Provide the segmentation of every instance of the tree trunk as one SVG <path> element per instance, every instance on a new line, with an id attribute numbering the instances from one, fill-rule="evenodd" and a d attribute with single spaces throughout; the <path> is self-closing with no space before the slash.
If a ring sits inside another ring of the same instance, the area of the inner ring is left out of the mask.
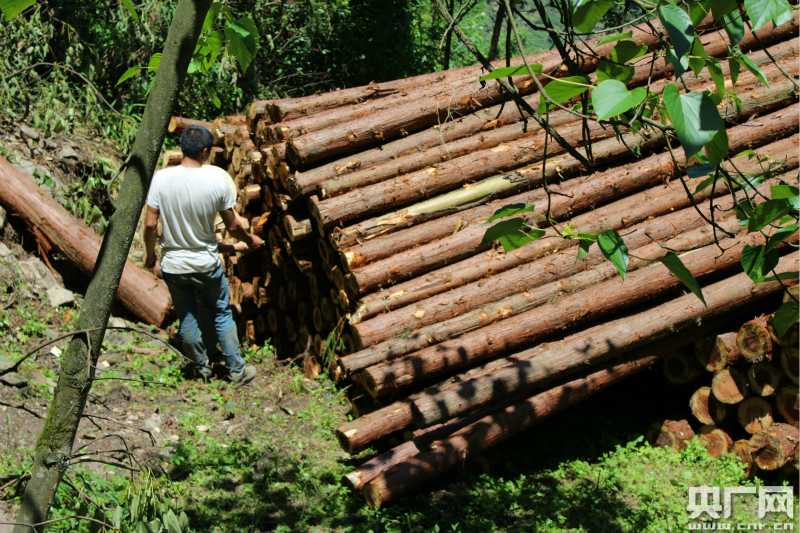
<path id="1" fill-rule="evenodd" d="M 498 52 L 499 41 L 505 13 L 504 5 L 502 1 L 497 1 L 498 7 L 491 36 L 489 52 L 487 57 L 489 61 L 493 61 L 497 58 L 499 51 Z"/>
<path id="2" fill-rule="evenodd" d="M 772 357 L 772 339 L 767 326 L 767 316 L 763 315 L 762 316 L 748 322 L 743 325 L 738 332 L 737 337 L 737 346 L 743 358 L 750 363 L 756 363 L 764 360 L 771 361 Z"/>
<path id="3" fill-rule="evenodd" d="M 773 395 L 778 388 L 783 375 L 780 369 L 764 361 L 764 362 L 752 364 L 747 370 L 747 376 L 751 391 L 758 396 L 764 397 Z"/>
<path id="4" fill-rule="evenodd" d="M 732 451 L 733 443 L 731 437 L 724 431 L 714 426 L 707 425 L 700 428 L 698 435 L 699 440 L 705 445 L 707 453 L 711 456 L 716 458 L 726 452 Z"/>
<path id="5" fill-rule="evenodd" d="M 668 383 L 677 386 L 684 385 L 691 382 L 701 376 L 703 370 L 694 358 L 682 352 L 674 352 L 665 358 L 663 367 L 664 375 Z"/>
<path id="6" fill-rule="evenodd" d="M 354 315 L 357 322 L 389 310 L 396 309 L 465 284 L 534 260 L 553 250 L 552 238 L 532 242 L 509 254 L 486 253 L 474 256 L 403 283 L 392 286 L 364 297 Z M 690 202 L 685 193 L 677 189 L 666 195 L 660 192 L 644 191 L 574 218 L 570 222 L 585 231 L 600 232 L 611 229 L 618 229 L 663 213 L 689 206 Z M 777 142 L 765 149 L 776 154 L 786 154 L 786 170 L 797 168 L 796 137 Z M 404 264 L 399 264 L 392 269 L 390 281 L 394 282 L 406 269 Z M 357 276 L 348 275 L 348 290 L 353 294 L 359 284 Z M 558 243 L 560 247 L 577 245 L 576 241 Z"/>
<path id="7" fill-rule="evenodd" d="M 101 247 L 76 328 L 80 330 L 95 330 L 87 335 L 73 338 L 61 359 L 61 371 L 49 412 L 37 442 L 32 472 L 37 472 L 28 482 L 16 521 L 31 524 L 46 521 L 52 500 L 70 459 L 75 436 L 91 386 L 94 366 L 100 353 L 104 332 L 119 285 L 129 250 L 144 203 L 146 194 L 166 132 L 173 105 L 181 88 L 211 0 L 180 0 L 170 27 L 161 61 L 133 147 L 130 162 L 121 185 L 116 212 L 112 216 Z M 25 533 L 31 528 L 16 525 L 13 533 Z"/>
<path id="8" fill-rule="evenodd" d="M 414 401 L 413 409 L 416 423 L 422 427 L 433 425 L 450 416 L 486 405 L 505 396 L 528 390 L 546 377 L 597 361 L 635 346 L 644 339 L 651 343 L 690 327 L 700 317 L 706 322 L 780 290 L 780 284 L 761 284 L 755 287 L 744 273 L 703 288 L 707 309 L 694 294 L 689 294 L 630 317 L 621 318 L 577 333 L 559 342 L 537 346 L 507 359 L 510 366 L 486 376 L 475 378 L 442 394 L 428 395 Z M 631 274 L 625 281 L 625 285 L 633 281 L 632 277 L 647 278 L 651 274 L 653 284 L 660 284 L 658 271 L 667 269 L 659 264 Z M 553 321 L 554 316 L 567 312 L 564 300 L 547 317 L 547 324 L 556 329 L 560 321 Z M 583 318 L 592 315 L 589 302 L 598 302 L 588 289 L 581 299 L 588 305 Z M 621 300 L 633 296 L 629 289 L 623 289 L 613 298 Z M 781 269 L 788 269 L 796 254 L 781 259 Z M 486 338 L 502 344 L 502 339 L 486 330 Z M 683 256 L 685 264 L 690 257 L 706 250 L 700 250 Z M 688 269 L 697 275 L 699 267 L 686 265 Z M 503 344 L 506 350 L 513 349 L 516 342 Z M 474 354 L 462 348 L 465 360 Z M 460 342 L 464 346 L 469 335 L 465 335 Z M 427 370 L 423 360 L 417 368 Z M 443 348 L 441 360 L 448 359 Z M 404 375 L 398 370 L 398 379 Z M 531 336 L 526 330 L 522 335 Z"/>
<path id="9" fill-rule="evenodd" d="M 411 333 L 401 340 L 392 334 L 383 341 L 342 359 L 341 363 L 346 374 L 357 372 L 371 365 L 395 358 L 474 330 L 540 306 L 565 293 L 574 293 L 581 289 L 604 280 L 606 276 L 613 276 L 614 272 L 601 267 L 602 275 L 594 269 L 606 260 L 598 248 L 594 249 L 580 262 L 576 261 L 577 250 L 572 247 L 539 260 L 497 275 L 484 282 L 469 285 L 433 298 L 423 306 L 386 314 L 369 321 L 351 326 L 354 335 L 363 343 L 365 330 L 361 328 L 378 321 L 382 326 L 378 331 L 384 330 L 391 323 L 383 319 L 394 315 L 396 320 L 404 321 L 413 310 L 415 317 L 399 324 L 411 328 Z M 696 212 L 690 208 L 652 220 L 631 228 L 625 240 L 627 246 L 636 255 L 655 252 L 651 239 L 662 242 L 681 232 L 688 232 L 691 239 L 698 233 L 691 229 L 698 225 Z M 643 263 L 634 259 L 633 264 L 637 268 Z M 426 318 L 427 311 L 433 312 L 435 316 Z M 448 319 L 440 320 L 454 314 L 459 315 Z M 700 228 L 701 232 L 708 233 L 708 229 Z M 581 275 L 585 269 L 588 275 Z"/>
<path id="10" fill-rule="evenodd" d="M 90 228 L 85 225 L 38 187 L 31 179 L 24 175 L 0 156 L 0 204 L 18 215 L 36 238 L 43 256 L 56 251 L 62 254 L 86 275 L 92 275 L 103 240 Z M 126 260 L 119 285 L 117 297 L 120 303 L 142 321 L 163 328 L 174 319 L 170 295 L 165 283 L 138 267 L 131 260 Z"/>
<path id="11" fill-rule="evenodd" d="M 686 420 L 674 421 L 667 420 L 656 422 L 649 427 L 645 433 L 645 438 L 652 446 L 665 447 L 678 451 L 686 448 L 686 443 L 695 437 L 695 433 Z"/>
<path id="12" fill-rule="evenodd" d="M 211 131 L 213 127 L 212 123 L 199 120 L 189 119 L 184 117 L 172 116 L 168 126 L 168 133 L 182 134 L 185 129 L 190 126 L 199 126 Z"/>
<path id="13" fill-rule="evenodd" d="M 694 393 L 690 399 L 689 405 L 695 418 L 701 423 L 705 425 L 718 425 L 727 417 L 727 406 L 717 400 L 712 394 L 711 387 L 702 387 Z"/>
<path id="14" fill-rule="evenodd" d="M 749 389 L 746 378 L 737 370 L 732 368 L 726 368 L 716 373 L 713 378 L 711 387 L 714 395 L 720 402 L 727 404 L 736 404 L 744 400 L 749 394 Z"/>
<path id="15" fill-rule="evenodd" d="M 703 339 L 695 344 L 695 354 L 700 364 L 709 372 L 715 372 L 723 369 L 735 363 L 741 359 L 741 355 L 736 344 L 737 332 L 730 332 Z"/>
<path id="16" fill-rule="evenodd" d="M 787 385 L 779 390 L 776 396 L 775 400 L 778 411 L 787 423 L 795 427 L 798 427 L 798 387 L 789 385 Z"/>
<path id="17" fill-rule="evenodd" d="M 745 400 L 738 404 L 737 411 L 737 417 L 738 421 L 748 434 L 755 434 L 771 426 L 773 422 L 772 406 L 768 401 L 760 397 L 752 397 Z"/>
<path id="18" fill-rule="evenodd" d="M 754 435 L 749 439 L 750 450 L 758 467 L 768 471 L 778 470 L 793 459 L 799 438 L 798 429 L 788 424 L 774 423 L 772 426 Z"/>

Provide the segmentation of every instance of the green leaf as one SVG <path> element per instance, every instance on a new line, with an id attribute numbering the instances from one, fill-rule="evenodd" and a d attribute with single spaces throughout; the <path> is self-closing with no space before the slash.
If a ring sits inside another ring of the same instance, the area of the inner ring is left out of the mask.
<path id="1" fill-rule="evenodd" d="M 183 511 L 182 510 L 178 517 L 179 525 L 180 526 L 182 530 L 188 528 L 189 524 L 189 519 L 185 512 Z"/>
<path id="2" fill-rule="evenodd" d="M 148 64 L 147 69 L 154 74 L 157 72 L 160 62 L 162 55 L 161 53 L 155 53 L 151 58 Z"/>
<path id="3" fill-rule="evenodd" d="M 694 29 L 690 16 L 680 7 L 672 5 L 662 5 L 658 9 L 660 19 L 670 38 L 676 55 L 679 58 L 683 57 L 690 49 L 695 36 Z"/>
<path id="4" fill-rule="evenodd" d="M 633 66 L 625 65 L 619 65 L 607 60 L 601 60 L 598 66 L 596 73 L 598 81 L 600 82 L 611 79 L 619 81 L 626 84 L 632 79 L 635 74 L 635 69 Z"/>
<path id="5" fill-rule="evenodd" d="M 733 85 L 736 85 L 739 76 L 740 70 L 740 64 L 735 58 L 731 58 L 729 62 L 731 81 Z"/>
<path id="6" fill-rule="evenodd" d="M 680 258 L 673 252 L 668 252 L 664 258 L 661 261 L 670 271 L 674 275 L 694 294 L 707 306 L 700 286 L 693 274 L 687 269 Z"/>
<path id="7" fill-rule="evenodd" d="M 737 4 L 736 0 L 709 0 L 709 7 L 713 14 L 715 20 L 720 20 L 726 15 L 732 11 L 737 8 Z"/>
<path id="8" fill-rule="evenodd" d="M 770 276 L 762 278 L 758 281 L 763 282 L 768 282 L 772 281 L 783 280 L 798 279 L 800 276 L 800 271 L 790 271 L 781 273 L 776 276 Z"/>
<path id="9" fill-rule="evenodd" d="M 516 218 L 500 222 L 489 228 L 486 232 L 480 246 L 485 246 L 496 240 L 502 245 L 506 253 L 510 252 L 534 240 L 540 239 L 547 233 L 543 230 L 539 229 L 534 229 L 527 233 L 521 230 L 528 226 L 523 218 Z"/>
<path id="10" fill-rule="evenodd" d="M 590 246 L 596 241 L 585 239 L 581 239 L 579 242 L 579 249 L 577 255 L 576 262 L 581 260 L 588 254 Z"/>
<path id="11" fill-rule="evenodd" d="M 604 80 L 592 91 L 592 103 L 599 120 L 622 114 L 640 103 L 644 99 L 647 94 L 646 89 L 639 87 L 629 91 L 623 82 L 616 80 Z"/>
<path id="12" fill-rule="evenodd" d="M 695 92 L 685 94 L 681 94 L 675 85 L 670 84 L 665 87 L 662 96 L 664 104 L 684 150 L 687 159 L 700 151 L 706 144 L 710 142 L 719 131 L 721 120 L 715 104 L 707 94 Z"/>
<path id="13" fill-rule="evenodd" d="M 769 239 L 766 245 L 766 250 L 767 252 L 773 249 L 782 242 L 789 237 L 798 231 L 798 226 L 794 224 L 784 227 L 783 227 L 774 233 Z"/>
<path id="14" fill-rule="evenodd" d="M 164 525 L 168 533 L 181 533 L 181 528 L 177 517 L 171 509 L 167 513 L 162 516 Z"/>
<path id="15" fill-rule="evenodd" d="M 700 39 L 695 39 L 692 45 L 691 51 L 689 55 L 688 66 L 696 76 L 702 71 L 706 64 L 705 61 L 706 54 L 704 48 Z"/>
<path id="16" fill-rule="evenodd" d="M 771 197 L 773 200 L 780 199 L 785 199 L 792 208 L 796 209 L 800 209 L 800 192 L 797 187 L 789 185 L 778 185 L 771 187 Z"/>
<path id="17" fill-rule="evenodd" d="M 122 520 L 124 509 L 120 506 L 118 504 L 112 518 L 112 524 L 115 528 L 119 529 Z"/>
<path id="18" fill-rule="evenodd" d="M 515 66 L 499 68 L 479 78 L 480 81 L 485 81 L 493 79 L 497 79 L 516 76 L 528 75 L 528 71 L 524 64 L 521 66 Z M 542 74 L 543 67 L 540 63 L 530 65 L 532 71 L 537 75 Z"/>
<path id="19" fill-rule="evenodd" d="M 676 56 L 671 46 L 667 44 L 665 47 L 665 54 L 668 61 L 673 65 L 675 72 L 675 77 L 677 78 L 683 75 L 688 69 L 689 63 L 689 59 L 688 55 L 680 56 L 681 57 Z"/>
<path id="20" fill-rule="evenodd" d="M 614 3 L 614 0 L 576 0 L 572 20 L 573 25 L 576 31 L 580 33 L 590 33 L 594 28 L 597 23 Z"/>
<path id="21" fill-rule="evenodd" d="M 705 18 L 709 14 L 710 10 L 709 3 L 708 1 L 702 1 L 698 2 L 693 2 L 689 3 L 689 15 L 692 22 L 693 27 L 698 26 Z"/>
<path id="22" fill-rule="evenodd" d="M 210 85 L 206 85 L 205 90 L 212 102 L 218 109 L 221 107 L 221 102 L 215 90 Z"/>
<path id="23" fill-rule="evenodd" d="M 737 62 L 743 66 L 755 76 L 756 76 L 758 80 L 768 88 L 769 88 L 769 84 L 763 72 L 750 58 L 745 55 L 739 55 L 736 59 Z"/>
<path id="24" fill-rule="evenodd" d="M 768 273 L 777 266 L 780 258 L 776 250 L 766 251 L 766 247 L 763 245 L 754 246 L 750 245 L 745 245 L 740 259 L 744 272 L 755 282 L 760 282 L 764 275 Z"/>
<path id="25" fill-rule="evenodd" d="M 35 0 L 0 0 L 0 8 L 6 21 L 10 21 L 22 12 L 32 6 L 35 2 Z"/>
<path id="26" fill-rule="evenodd" d="M 725 25 L 725 30 L 729 37 L 730 44 L 734 45 L 738 45 L 744 37 L 745 32 L 744 29 L 744 23 L 743 18 L 739 12 L 731 12 L 723 18 L 723 22 Z"/>
<path id="27" fill-rule="evenodd" d="M 224 33 L 227 44 L 227 49 L 238 61 L 243 71 L 247 71 L 256 51 L 256 38 L 258 35 L 256 24 L 248 17 L 243 17 L 236 21 L 231 21 L 224 29 Z"/>
<path id="28" fill-rule="evenodd" d="M 724 121 L 720 121 L 719 129 L 712 139 L 705 146 L 706 154 L 710 165 L 715 167 L 720 164 L 727 155 L 729 148 L 729 141 Z"/>
<path id="29" fill-rule="evenodd" d="M 605 37 L 599 42 L 595 45 L 598 47 L 608 43 L 631 38 L 633 34 L 632 32 L 627 32 Z"/>
<path id="30" fill-rule="evenodd" d="M 130 68 L 121 76 L 116 85 L 117 86 L 121 84 L 121 83 L 137 74 L 141 70 L 145 67 L 142 66 L 136 66 Z"/>
<path id="31" fill-rule="evenodd" d="M 523 203 L 516 204 L 512 204 L 504 206 L 496 211 L 483 225 L 494 221 L 498 219 L 518 214 L 535 211 L 535 207 L 531 205 Z"/>
<path id="32" fill-rule="evenodd" d="M 123 6 L 130 14 L 137 23 L 141 23 L 139 17 L 131 0 L 119 0 Z"/>
<path id="33" fill-rule="evenodd" d="M 551 80 L 544 88 L 545 94 L 551 98 L 556 103 L 560 104 L 588 90 L 590 86 L 586 84 L 586 79 L 581 76 L 574 76 Z M 547 103 L 544 98 L 540 98 L 540 113 L 544 113 Z"/>
<path id="34" fill-rule="evenodd" d="M 708 56 L 707 56 L 705 60 L 706 65 L 714 83 L 717 91 L 719 95 L 723 95 L 726 93 L 725 82 L 722 69 L 718 59 Z"/>
<path id="35" fill-rule="evenodd" d="M 217 19 L 222 6 L 221 2 L 213 2 L 210 7 L 208 11 L 202 28 L 201 33 L 202 34 L 213 27 L 214 23 Z"/>
<path id="36" fill-rule="evenodd" d="M 792 6 L 785 0 L 744 0 L 745 9 L 751 20 L 752 26 L 752 30 L 755 31 L 767 24 L 771 19 L 777 27 L 787 22 L 792 19 Z"/>
<path id="37" fill-rule="evenodd" d="M 784 336 L 792 325 L 798 322 L 798 317 L 800 314 L 800 308 L 797 302 L 791 300 L 782 304 L 780 308 L 776 312 L 773 317 L 773 326 L 780 337 Z"/>
<path id="38" fill-rule="evenodd" d="M 778 200 L 770 200 L 756 206 L 749 218 L 748 228 L 750 232 L 759 231 L 771 223 L 779 219 L 791 211 L 791 205 L 784 199 Z"/>
<path id="39" fill-rule="evenodd" d="M 622 41 L 617 44 L 612 51 L 611 58 L 615 63 L 626 63 L 644 55 L 648 51 L 648 47 L 644 45 L 638 45 L 632 41 Z"/>
<path id="40" fill-rule="evenodd" d="M 213 62 L 222 50 L 224 45 L 224 38 L 222 32 L 218 31 L 213 31 L 205 38 L 205 46 L 209 48 L 209 53 L 203 55 L 207 55 L 206 60 L 209 64 Z"/>
<path id="41" fill-rule="evenodd" d="M 629 255 L 627 247 L 618 232 L 614 230 L 609 230 L 597 236 L 597 241 L 603 255 L 615 265 L 624 280 L 629 260 Z"/>

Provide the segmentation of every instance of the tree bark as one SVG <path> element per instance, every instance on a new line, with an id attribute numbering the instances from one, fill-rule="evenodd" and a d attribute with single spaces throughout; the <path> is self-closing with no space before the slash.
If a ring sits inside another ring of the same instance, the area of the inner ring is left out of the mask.
<path id="1" fill-rule="evenodd" d="M 772 425 L 773 419 L 772 406 L 768 401 L 760 397 L 751 397 L 738 404 L 737 409 L 737 419 L 746 432 L 752 435 L 762 431 Z"/>
<path id="2" fill-rule="evenodd" d="M 727 417 L 727 406 L 717 400 L 713 395 L 710 387 L 700 387 L 692 396 L 689 403 L 690 409 L 697 420 L 704 425 L 718 425 Z"/>
<path id="3" fill-rule="evenodd" d="M 736 404 L 744 400 L 750 393 L 746 378 L 737 369 L 730 367 L 715 373 L 711 386 L 714 396 L 721 402 L 727 404 Z"/>
<path id="4" fill-rule="evenodd" d="M 772 339 L 767 326 L 767 316 L 763 315 L 762 316 L 748 322 L 743 325 L 738 332 L 737 337 L 737 346 L 743 358 L 750 363 L 756 363 L 764 360 L 768 361 L 772 361 Z"/>
<path id="5" fill-rule="evenodd" d="M 752 436 L 749 441 L 750 449 L 759 468 L 769 471 L 778 470 L 793 459 L 799 438 L 798 429 L 788 424 L 774 423 L 772 426 Z"/>
<path id="6" fill-rule="evenodd" d="M 92 273 L 103 241 L 93 230 L 82 223 L 33 182 L 0 156 L 0 204 L 18 215 L 36 238 L 43 256 L 56 251 L 62 254 L 89 277 Z M 165 283 L 138 267 L 131 260 L 126 260 L 119 285 L 117 297 L 120 303 L 142 321 L 163 328 L 174 319 L 170 295 Z"/>
<path id="7" fill-rule="evenodd" d="M 442 394 L 428 395 L 414 401 L 413 407 L 415 420 L 420 427 L 427 427 L 456 414 L 478 408 L 506 396 L 528 390 L 538 382 L 551 376 L 607 357 L 634 347 L 644 339 L 651 343 L 691 327 L 696 319 L 710 321 L 722 314 L 738 309 L 780 290 L 778 283 L 754 285 L 744 273 L 706 287 L 702 289 L 708 308 L 692 293 L 632 316 L 618 319 L 577 333 L 559 342 L 537 346 L 507 359 L 509 367 L 471 380 Z M 626 286 L 637 273 L 641 279 L 650 276 L 654 284 L 660 283 L 658 271 L 667 269 L 659 264 L 633 273 L 625 281 Z M 587 305 L 581 320 L 592 315 L 590 302 L 595 302 L 595 295 L 588 290 L 578 294 Z M 567 311 L 564 300 L 547 317 L 547 323 L 554 329 L 561 322 L 553 320 L 554 316 Z M 485 330 L 485 338 L 501 344 L 507 351 L 520 344 L 513 341 L 503 344 L 503 339 Z M 466 361 L 476 354 L 465 346 L 468 335 L 461 338 L 461 351 Z M 794 254 L 781 259 L 781 269 L 790 269 L 789 264 L 796 258 Z M 632 295 L 629 288 L 618 292 L 614 299 L 625 299 Z M 441 361 L 449 359 L 449 351 L 442 349 Z M 690 256 L 705 252 L 701 250 L 683 256 L 686 264 Z M 398 370 L 395 381 L 410 373 Z M 428 370 L 423 359 L 417 367 L 422 371 Z M 687 265 L 691 272 L 699 273 L 699 267 Z M 528 337 L 535 337 L 526 331 L 521 334 Z"/>
<path id="8" fill-rule="evenodd" d="M 695 436 L 695 433 L 686 420 L 675 421 L 665 420 L 656 422 L 649 427 L 645 433 L 646 440 L 653 446 L 666 447 L 676 451 L 684 449 L 687 445 L 687 441 L 691 441 Z"/>
<path id="9" fill-rule="evenodd" d="M 736 331 L 717 335 L 703 339 L 695 344 L 695 354 L 700 364 L 709 372 L 715 372 L 732 365 L 741 359 L 741 355 L 736 344 Z"/>
<path id="10" fill-rule="evenodd" d="M 707 453 L 711 456 L 716 458 L 732 449 L 733 445 L 733 441 L 727 433 L 716 427 L 711 425 L 707 425 L 700 428 L 698 435 L 699 440 L 705 445 Z"/>
<path id="11" fill-rule="evenodd" d="M 511 254 L 500 255 L 490 252 L 473 256 L 406 282 L 400 283 L 363 297 L 356 312 L 354 321 L 363 320 L 385 311 L 395 309 L 459 286 L 534 260 L 546 252 L 551 252 L 553 247 L 552 239 L 545 238 L 525 245 Z M 585 231 L 596 232 L 619 228 L 671 210 L 691 205 L 687 195 L 675 189 L 673 193 L 655 195 L 654 191 L 644 191 L 574 218 L 570 222 Z M 416 272 L 418 268 L 423 272 L 429 269 L 417 267 L 414 261 L 430 262 L 437 259 L 428 249 L 428 255 L 410 255 L 408 259 L 391 264 L 391 258 L 382 263 L 384 267 L 382 282 L 384 286 L 396 283 L 399 278 L 408 277 L 407 272 Z M 777 142 L 765 149 L 786 156 L 786 170 L 797 168 L 796 137 Z M 351 296 L 366 290 L 375 290 L 377 282 L 374 278 L 369 278 L 369 285 L 364 281 L 364 290 L 357 274 L 348 274 L 347 286 Z M 577 245 L 576 240 L 571 243 L 558 243 L 559 247 Z M 637 169 L 640 174 L 648 167 Z M 418 250 L 412 250 L 406 254 L 415 254 Z M 451 240 L 459 238 L 457 232 Z M 645 203 L 653 204 L 652 210 Z M 367 272 L 374 272 L 374 266 Z M 467 228 L 468 233 L 475 231 Z"/>
<path id="12" fill-rule="evenodd" d="M 47 519 L 51 503 L 72 454 L 72 446 L 93 379 L 93 368 L 100 353 L 104 332 L 119 285 L 129 250 L 145 200 L 146 191 L 158 161 L 158 156 L 165 136 L 173 105 L 182 86 L 207 11 L 212 0 L 180 0 L 168 34 L 160 65 L 142 119 L 116 205 L 117 209 L 111 219 L 101 247 L 76 328 L 80 330 L 95 330 L 87 335 L 73 338 L 61 359 L 61 371 L 47 418 L 38 439 L 32 472 L 37 472 L 28 482 L 16 521 L 30 524 L 39 523 Z M 14 533 L 24 533 L 31 529 L 26 526 L 15 526 Z"/>
<path id="13" fill-rule="evenodd" d="M 185 129 L 190 126 L 199 126 L 211 131 L 213 127 L 212 123 L 199 120 L 189 119 L 184 117 L 172 116 L 168 126 L 168 133 L 182 134 Z"/>
<path id="14" fill-rule="evenodd" d="M 798 387 L 789 385 L 782 387 L 777 393 L 775 400 L 778 411 L 787 423 L 795 427 L 798 427 Z"/>
<path id="15" fill-rule="evenodd" d="M 502 1 L 497 1 L 498 6 L 493 28 L 487 60 L 492 61 L 497 60 L 499 41 L 502 27 L 505 14 L 505 10 Z"/>
<path id="16" fill-rule="evenodd" d="M 751 391 L 756 395 L 764 397 L 773 395 L 778 388 L 783 375 L 780 369 L 764 361 L 750 365 L 747 369 L 747 376 Z"/>

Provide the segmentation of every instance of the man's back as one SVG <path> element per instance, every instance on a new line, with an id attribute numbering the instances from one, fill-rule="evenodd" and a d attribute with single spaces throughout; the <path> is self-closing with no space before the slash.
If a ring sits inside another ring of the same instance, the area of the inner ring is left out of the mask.
<path id="1" fill-rule="evenodd" d="M 217 213 L 233 207 L 235 203 L 235 195 L 226 182 L 213 172 L 205 168 L 187 168 L 182 165 L 158 171 L 153 179 L 147 201 L 147 205 L 159 211 L 162 219 L 162 234 L 160 240 L 162 251 L 161 265 L 164 272 L 175 274 L 211 271 L 219 265 L 217 250 L 217 243 L 214 232 L 214 220 Z"/>

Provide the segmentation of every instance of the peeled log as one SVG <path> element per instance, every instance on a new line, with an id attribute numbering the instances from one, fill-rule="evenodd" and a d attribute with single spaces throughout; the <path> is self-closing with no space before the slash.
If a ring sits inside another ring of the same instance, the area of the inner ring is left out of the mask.
<path id="1" fill-rule="evenodd" d="M 363 384 L 370 394 L 377 396 L 383 388 L 390 390 L 406 387 L 419 380 L 426 379 L 490 358 L 510 349 L 541 339 L 557 328 L 565 326 L 574 327 L 587 321 L 603 317 L 656 297 L 682 286 L 679 280 L 662 264 L 658 263 L 634 272 L 627 276 L 623 285 L 620 279 L 614 278 L 574 294 L 562 297 L 557 301 L 464 335 L 458 339 L 444 342 L 410 355 L 371 367 L 364 371 Z M 682 256 L 683 264 L 698 278 L 713 273 L 721 273 L 736 265 L 744 245 L 763 241 L 763 236 L 757 237 L 749 235 L 729 247 L 730 256 L 717 258 L 714 249 L 709 248 L 693 251 Z"/>
<path id="2" fill-rule="evenodd" d="M 783 374 L 780 369 L 765 361 L 753 364 L 747 369 L 747 376 L 751 391 L 756 395 L 764 397 L 773 395 L 778 388 Z"/>
<path id="3" fill-rule="evenodd" d="M 702 387 L 694 393 L 690 399 L 689 405 L 695 418 L 704 425 L 718 425 L 727 417 L 727 409 L 726 405 L 718 401 L 711 393 L 711 387 Z"/>
<path id="4" fill-rule="evenodd" d="M 695 354 L 700 364 L 708 371 L 715 372 L 732 365 L 742 358 L 736 343 L 737 332 L 730 332 L 703 339 L 695 344 Z"/>
<path id="5" fill-rule="evenodd" d="M 4 158 L 0 157 L 0 205 L 17 214 L 36 238 L 45 261 L 50 252 L 58 251 L 87 276 L 91 276 L 103 239 L 70 213 L 42 190 L 29 178 L 14 167 Z M 165 283 L 136 266 L 132 261 L 127 260 L 120 280 L 117 296 L 119 302 L 142 321 L 160 327 L 166 327 L 173 319 L 171 298 Z"/>
<path id="6" fill-rule="evenodd" d="M 737 345 L 742 356 L 747 361 L 753 363 L 761 362 L 762 360 L 771 361 L 772 357 L 772 340 L 767 327 L 768 316 L 762 315 L 762 316 L 748 322 L 743 325 L 738 332 L 737 337 Z"/>
<path id="7" fill-rule="evenodd" d="M 795 385 L 799 385 L 798 372 L 798 368 L 800 365 L 800 358 L 798 358 L 798 347 L 783 347 L 781 354 L 781 367 L 786 375 Z"/>
<path id="8" fill-rule="evenodd" d="M 755 434 L 767 428 L 773 424 L 773 418 L 772 407 L 770 403 L 761 397 L 751 397 L 738 404 L 737 415 L 737 419 L 748 434 Z"/>
<path id="9" fill-rule="evenodd" d="M 722 430 L 714 426 L 707 425 L 700 428 L 698 435 L 700 441 L 705 445 L 707 453 L 713 457 L 718 457 L 724 453 L 730 451 L 733 447 L 733 442 L 730 436 Z"/>
<path id="10" fill-rule="evenodd" d="M 519 393 L 556 374 L 604 359 L 615 354 L 635 347 L 645 339 L 652 343 L 682 331 L 690 333 L 699 318 L 706 324 L 725 314 L 742 308 L 781 289 L 776 282 L 762 291 L 762 285 L 754 286 L 744 273 L 703 288 L 703 293 L 708 304 L 707 308 L 694 295 L 689 294 L 643 312 L 599 325 L 574 334 L 561 341 L 534 347 L 506 359 L 508 367 L 467 381 L 446 392 L 425 395 L 413 401 L 414 419 L 420 427 L 427 427 L 462 412 L 467 412 L 497 400 L 503 396 Z M 790 269 L 796 254 L 782 259 L 780 269 Z M 622 289 L 614 299 L 621 300 L 628 296 Z M 589 291 L 583 291 L 587 302 L 591 302 Z M 556 310 L 548 318 L 548 322 L 560 311 Z M 648 269 L 643 269 L 637 272 L 646 274 Z M 692 338 L 687 342 L 694 342 L 697 338 Z M 464 349 L 465 357 L 470 353 Z M 424 372 L 425 366 L 419 365 Z"/>
<path id="11" fill-rule="evenodd" d="M 727 368 L 715 373 L 712 383 L 712 390 L 715 397 L 724 404 L 735 404 L 744 400 L 749 394 L 749 387 L 746 379 L 739 371 L 734 368 Z"/>
<path id="12" fill-rule="evenodd" d="M 202 127 L 212 132 L 213 127 L 212 123 L 198 120 L 190 119 L 184 117 L 172 116 L 168 126 L 168 132 L 171 133 L 182 134 L 185 129 L 190 126 L 197 126 Z"/>
<path id="13" fill-rule="evenodd" d="M 681 352 L 674 352 L 665 358 L 663 366 L 665 377 L 670 384 L 675 385 L 683 385 L 692 381 L 701 375 L 703 370 L 694 358 L 687 355 Z"/>
<path id="14" fill-rule="evenodd" d="M 799 438 L 798 429 L 788 424 L 774 423 L 772 426 L 754 435 L 749 439 L 750 449 L 759 468 L 769 471 L 778 470 L 793 459 Z"/>
<path id="15" fill-rule="evenodd" d="M 787 423 L 798 428 L 798 387 L 794 386 L 785 386 L 777 392 L 775 400 L 778 411 Z"/>
<path id="16" fill-rule="evenodd" d="M 686 420 L 674 421 L 666 420 L 661 422 L 657 422 L 652 425 L 646 430 L 645 435 L 646 440 L 653 446 L 660 447 L 666 447 L 676 451 L 682 450 L 686 447 L 686 443 L 695 437 L 695 433 Z"/>
<path id="17" fill-rule="evenodd" d="M 737 440 L 734 444 L 730 452 L 737 456 L 745 466 L 745 479 L 752 479 L 758 470 L 758 468 L 753 459 L 753 455 L 750 451 L 750 446 L 748 440 Z"/>

